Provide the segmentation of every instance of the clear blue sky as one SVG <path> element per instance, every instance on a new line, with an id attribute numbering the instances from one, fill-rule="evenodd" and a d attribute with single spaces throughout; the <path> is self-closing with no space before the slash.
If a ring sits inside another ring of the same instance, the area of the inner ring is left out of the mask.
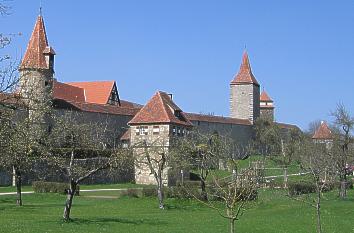
<path id="1" fill-rule="evenodd" d="M 144 104 L 158 90 L 163 90 L 174 94 L 174 100 L 184 111 L 210 113 L 227 116 L 229 112 L 229 83 L 239 67 L 243 50 L 247 46 L 253 71 L 257 79 L 275 101 L 276 109 L 276 119 L 281 122 L 294 123 L 305 129 L 309 122 L 318 119 L 331 120 L 329 113 L 341 100 L 353 113 L 354 97 L 354 0 L 335 1 L 331 0 L 303 0 L 291 1 L 269 0 L 226 1 L 190 0 L 167 1 L 163 0 L 138 1 L 134 0 L 78 1 L 66 0 L 56 1 L 42 0 L 43 12 L 49 41 L 57 53 L 56 60 L 56 77 L 61 81 L 116 80 L 121 98 Z M 24 52 L 38 14 L 39 0 L 15 0 L 10 3 L 13 8 L 10 17 L 0 17 L 1 33 L 22 32 L 22 36 L 14 38 L 11 53 L 19 58 Z"/>

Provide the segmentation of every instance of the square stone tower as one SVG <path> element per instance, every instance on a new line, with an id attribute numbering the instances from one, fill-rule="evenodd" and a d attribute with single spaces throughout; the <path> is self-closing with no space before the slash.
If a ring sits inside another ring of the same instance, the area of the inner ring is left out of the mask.
<path id="1" fill-rule="evenodd" d="M 248 119 L 253 123 L 260 115 L 260 86 L 253 74 L 251 68 L 247 52 L 245 51 L 243 55 L 242 62 L 241 66 L 239 71 L 230 84 L 230 117 L 234 118 L 243 119 Z"/>
<path id="2" fill-rule="evenodd" d="M 158 91 L 149 101 L 134 117 L 128 124 L 131 130 L 130 137 L 131 146 L 133 147 L 133 151 L 135 163 L 135 180 L 137 184 L 156 184 L 156 180 L 153 174 L 152 174 L 150 165 L 155 169 L 159 166 L 158 161 L 162 160 L 162 156 L 168 157 L 170 143 L 173 138 L 184 136 L 189 131 L 193 124 L 187 119 L 182 111 L 172 100 L 173 97 L 164 92 Z M 168 185 L 168 165 L 166 164 L 162 174 L 163 180 L 163 185 Z M 152 162 L 149 164 L 148 159 Z"/>

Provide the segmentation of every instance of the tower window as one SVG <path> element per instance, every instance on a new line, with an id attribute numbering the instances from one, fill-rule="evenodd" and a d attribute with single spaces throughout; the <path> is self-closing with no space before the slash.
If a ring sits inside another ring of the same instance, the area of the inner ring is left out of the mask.
<path id="1" fill-rule="evenodd" d="M 48 86 L 49 82 L 48 84 L 48 81 L 45 81 L 44 84 L 46 86 Z"/>

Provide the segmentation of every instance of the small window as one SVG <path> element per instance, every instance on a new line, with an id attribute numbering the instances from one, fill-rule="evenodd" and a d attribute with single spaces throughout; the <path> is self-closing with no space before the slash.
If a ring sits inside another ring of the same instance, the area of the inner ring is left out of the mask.
<path id="1" fill-rule="evenodd" d="M 49 82 L 48 84 L 48 81 L 45 81 L 44 84 L 46 86 L 48 86 Z"/>
<path id="2" fill-rule="evenodd" d="M 136 128 L 136 135 L 148 135 L 148 126 L 140 126 Z"/>
<path id="3" fill-rule="evenodd" d="M 153 126 L 153 135 L 158 135 L 160 132 L 160 127 L 158 126 Z"/>
<path id="4" fill-rule="evenodd" d="M 176 135 L 176 127 L 174 125 L 172 129 L 172 134 L 175 135 Z"/>

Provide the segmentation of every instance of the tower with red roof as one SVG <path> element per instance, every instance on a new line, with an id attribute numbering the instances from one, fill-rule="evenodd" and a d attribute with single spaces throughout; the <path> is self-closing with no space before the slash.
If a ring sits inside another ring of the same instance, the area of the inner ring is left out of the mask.
<path id="1" fill-rule="evenodd" d="M 321 121 L 321 123 L 319 127 L 316 130 L 312 138 L 315 142 L 322 143 L 329 143 L 333 141 L 333 137 L 332 132 L 325 121 Z"/>
<path id="2" fill-rule="evenodd" d="M 54 73 L 54 59 L 55 53 L 53 48 L 49 46 L 48 42 L 43 18 L 41 13 L 37 18 L 34 28 L 25 53 L 19 68 L 20 77 L 19 84 L 19 92 L 28 105 L 30 113 L 37 119 L 43 123 L 42 115 L 38 115 L 39 110 L 49 109 L 52 97 L 52 93 Z"/>
<path id="3" fill-rule="evenodd" d="M 253 123 L 260 115 L 260 86 L 253 74 L 251 68 L 247 52 L 245 51 L 242 58 L 242 62 L 239 71 L 231 82 L 230 87 L 231 92 L 230 95 L 230 117 L 240 119 L 248 119 Z"/>
<path id="4" fill-rule="evenodd" d="M 265 90 L 263 90 L 260 96 L 260 116 L 271 120 L 274 121 L 274 103 L 272 99 L 270 97 Z"/>

